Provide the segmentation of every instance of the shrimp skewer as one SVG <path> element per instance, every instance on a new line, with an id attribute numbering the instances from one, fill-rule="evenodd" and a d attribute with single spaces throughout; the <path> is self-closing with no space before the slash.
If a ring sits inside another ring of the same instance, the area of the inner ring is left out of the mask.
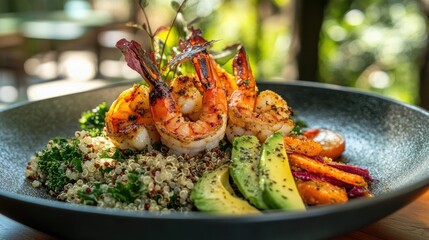
<path id="1" fill-rule="evenodd" d="M 105 117 L 106 127 L 106 134 L 118 148 L 125 149 L 142 150 L 148 145 L 152 144 L 159 141 L 160 137 L 155 127 L 149 104 L 149 88 L 142 85 L 135 84 L 134 86 L 122 92 L 111 106 Z"/>
<path id="2" fill-rule="evenodd" d="M 264 142 L 267 137 L 280 130 L 285 134 L 289 133 L 295 125 L 290 118 L 291 110 L 284 99 L 275 92 L 268 90 L 258 93 L 258 89 L 249 64 L 247 58 L 244 48 L 240 48 L 233 61 L 233 67 L 234 75 L 238 88 L 232 94 L 229 99 L 228 106 L 228 117 L 229 121 L 226 133 L 230 143 L 236 136 L 247 135 L 253 135 L 257 137 L 260 142 Z"/>
<path id="3" fill-rule="evenodd" d="M 146 53 L 137 42 L 123 39 L 117 43 L 117 46 L 124 54 L 130 67 L 138 72 L 150 86 L 150 92 L 149 97 L 152 116 L 156 127 L 161 136 L 161 141 L 175 153 L 194 155 L 203 150 L 217 147 L 219 143 L 223 138 L 225 133 L 227 118 L 227 104 L 225 91 L 219 87 L 219 81 L 216 76 L 209 55 L 205 52 L 199 52 L 194 54 L 191 58 L 193 64 L 204 91 L 202 99 L 202 106 L 199 119 L 195 121 L 191 121 L 184 117 L 169 88 L 162 79 L 160 74 L 151 60 Z"/>

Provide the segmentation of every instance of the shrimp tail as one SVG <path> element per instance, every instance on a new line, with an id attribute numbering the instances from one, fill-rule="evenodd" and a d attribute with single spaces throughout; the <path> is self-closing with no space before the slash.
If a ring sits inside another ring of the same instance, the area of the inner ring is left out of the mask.
<path id="1" fill-rule="evenodd" d="M 193 64 L 197 75 L 201 84 L 202 84 L 204 89 L 211 89 L 220 86 L 219 80 L 213 68 L 213 64 L 210 64 L 211 60 L 208 54 L 196 54 L 192 59 Z M 215 78 L 211 81 L 210 78 Z"/>
<path id="2" fill-rule="evenodd" d="M 241 46 L 233 60 L 233 74 L 236 80 L 237 85 L 239 88 L 252 89 L 256 88 L 256 83 L 254 79 L 250 64 L 247 58 L 247 56 L 244 47 Z"/>
<path id="3" fill-rule="evenodd" d="M 175 113 L 180 111 L 172 98 L 170 91 L 166 83 L 162 80 L 161 75 L 156 66 L 151 55 L 143 49 L 139 43 L 133 40 L 129 41 L 125 39 L 122 39 L 117 42 L 116 47 L 121 50 L 129 67 L 141 75 L 145 81 L 149 84 L 151 90 L 149 94 L 149 98 L 151 106 L 157 105 L 158 106 L 165 106 L 162 108 L 151 108 L 153 117 L 156 122 L 157 117 L 169 118 L 170 117 L 169 113 Z"/>

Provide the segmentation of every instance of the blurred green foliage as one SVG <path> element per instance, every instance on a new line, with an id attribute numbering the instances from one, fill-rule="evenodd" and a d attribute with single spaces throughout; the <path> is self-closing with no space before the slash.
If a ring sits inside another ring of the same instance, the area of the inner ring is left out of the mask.
<path id="1" fill-rule="evenodd" d="M 184 21 L 190 26 L 200 28 L 203 32 L 203 36 L 208 40 L 219 40 L 211 47 L 216 51 L 239 42 L 245 47 L 255 78 L 260 79 L 281 79 L 288 59 L 288 52 L 291 39 L 290 27 L 287 27 L 288 21 L 289 0 L 277 0 L 273 1 L 255 0 L 189 0 L 186 4 L 183 10 L 183 14 L 178 21 Z M 155 1 L 157 5 L 153 6 L 152 11 L 165 12 L 166 7 L 178 8 L 176 4 L 168 0 Z M 231 60 L 223 64 L 226 70 L 231 72 Z M 169 38 L 177 37 L 177 28 Z M 165 17 L 162 13 L 159 17 Z"/>
<path id="2" fill-rule="evenodd" d="M 426 20 L 422 15 L 420 6 L 418 1 L 408 0 L 344 1 L 338 0 L 331 0 L 326 12 L 321 35 L 319 56 L 320 72 L 321 81 L 336 84 L 354 87 L 375 92 L 410 103 L 416 103 L 418 99 L 419 71 L 419 61 L 427 41 L 426 30 Z"/>
<path id="3" fill-rule="evenodd" d="M 49 11 L 62 10 L 67 0 L 31 0 L 33 1 L 25 0 L 1 0 L 0 3 L 0 13 L 23 12 L 45 12 Z"/>
<path id="4" fill-rule="evenodd" d="M 419 72 L 420 60 L 427 41 L 427 26 L 419 1 L 411 0 L 396 0 L 354 1 L 331 0 L 326 9 L 319 42 L 319 80 L 323 82 L 353 87 L 375 92 L 410 103 L 418 103 Z M 245 47 L 256 80 L 268 80 L 283 79 L 290 68 L 286 67 L 290 61 L 293 21 L 291 16 L 293 9 L 292 1 L 286 0 L 189 0 L 183 10 L 183 16 L 180 20 L 203 30 L 204 37 L 208 40 L 219 40 L 213 46 L 214 50 L 219 50 L 229 45 L 239 42 Z M 157 1 L 160 10 L 176 6 L 168 0 Z M 231 73 L 231 60 L 223 66 Z M 177 37 L 178 31 L 174 30 L 171 37 Z M 159 14 L 160 19 L 166 15 Z"/>
<path id="5" fill-rule="evenodd" d="M 225 46 L 239 41 L 245 48 L 252 66 L 253 73 L 256 78 L 262 80 L 280 78 L 286 64 L 291 36 L 290 29 L 287 25 L 287 17 L 282 10 L 286 9 L 290 1 L 272 1 L 252 0 L 250 1 L 236 0 L 234 1 L 224 1 L 216 11 L 216 13 L 203 18 L 199 23 L 205 34 L 209 39 L 220 39 L 218 46 Z M 263 10 L 272 13 L 268 16 L 264 15 Z M 228 69 L 232 66 L 228 63 L 224 66 Z"/>

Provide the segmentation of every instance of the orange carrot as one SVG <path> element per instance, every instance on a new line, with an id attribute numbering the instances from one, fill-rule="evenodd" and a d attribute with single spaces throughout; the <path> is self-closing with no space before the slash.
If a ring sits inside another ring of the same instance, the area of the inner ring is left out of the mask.
<path id="1" fill-rule="evenodd" d="M 322 146 L 318 143 L 304 136 L 285 136 L 284 139 L 285 148 L 287 152 L 294 152 L 303 154 L 309 156 L 318 156 L 323 149 Z"/>
<path id="2" fill-rule="evenodd" d="M 317 180 L 312 180 L 306 181 L 298 180 L 297 183 L 297 187 L 300 194 L 304 202 L 309 205 L 320 205 L 325 204 L 344 203 L 348 201 L 348 197 L 345 189 L 323 181 Z"/>
<path id="3" fill-rule="evenodd" d="M 289 154 L 289 160 L 291 165 L 295 166 L 310 172 L 321 175 L 326 176 L 332 177 L 349 184 L 356 186 L 367 186 L 367 182 L 361 176 L 354 174 L 345 172 L 330 166 L 306 156 L 299 154 L 291 153 L 293 154 Z"/>

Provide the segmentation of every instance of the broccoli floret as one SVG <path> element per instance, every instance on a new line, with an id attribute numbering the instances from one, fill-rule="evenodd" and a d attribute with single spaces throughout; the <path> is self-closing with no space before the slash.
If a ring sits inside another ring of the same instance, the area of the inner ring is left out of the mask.
<path id="1" fill-rule="evenodd" d="M 66 175 L 66 170 L 69 169 L 76 172 L 82 172 L 82 160 L 84 157 L 82 151 L 78 148 L 79 141 L 76 139 L 56 138 L 49 142 L 47 147 L 40 152 L 38 162 L 40 170 L 42 174 L 46 180 L 47 187 L 55 193 L 61 192 L 66 184 L 74 181 L 73 179 L 69 179 Z"/>
<path id="2" fill-rule="evenodd" d="M 81 129 L 90 132 L 91 136 L 95 137 L 96 136 L 102 136 L 103 134 L 103 129 L 105 125 L 105 116 L 108 110 L 107 103 L 103 102 L 93 109 L 92 110 L 83 112 L 81 117 L 79 120 L 80 125 Z"/>

